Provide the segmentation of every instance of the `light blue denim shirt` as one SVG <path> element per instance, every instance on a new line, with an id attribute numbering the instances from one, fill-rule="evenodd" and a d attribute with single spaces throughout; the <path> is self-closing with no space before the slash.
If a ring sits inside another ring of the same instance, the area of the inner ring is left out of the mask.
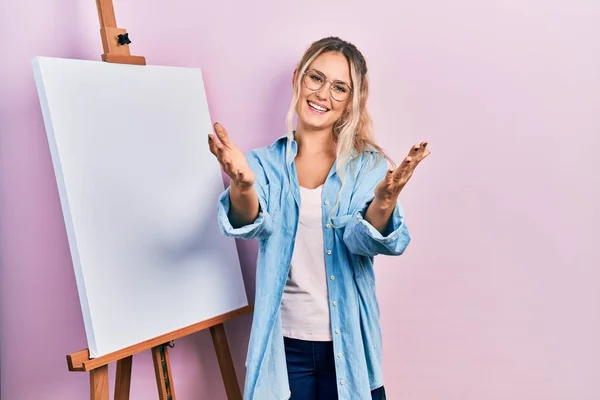
<path id="1" fill-rule="evenodd" d="M 379 254 L 398 255 L 403 253 L 410 241 L 400 204 L 395 207 L 388 232 L 384 236 L 362 217 L 374 196 L 374 189 L 388 171 L 386 160 L 377 152 L 364 152 L 357 159 L 353 168 L 347 170 L 344 186 L 337 205 L 341 181 L 333 165 L 323 186 L 322 201 L 323 247 L 328 288 L 338 393 L 340 400 L 371 400 L 370 391 L 383 385 L 382 362 L 382 341 L 379 320 L 379 308 L 376 296 L 373 257 Z M 230 204 L 228 187 L 218 200 L 218 220 L 222 234 L 241 239 L 256 239 L 259 243 L 257 262 L 254 313 L 246 362 L 246 378 L 243 398 L 249 400 L 288 400 L 290 396 L 280 314 L 280 306 L 292 256 L 299 217 L 300 194 L 294 160 L 297 153 L 297 142 L 284 135 L 271 145 L 250 151 L 247 155 L 249 165 L 256 175 L 255 187 L 258 194 L 260 209 L 259 215 L 253 223 L 236 229 L 231 226 L 228 217 Z"/>

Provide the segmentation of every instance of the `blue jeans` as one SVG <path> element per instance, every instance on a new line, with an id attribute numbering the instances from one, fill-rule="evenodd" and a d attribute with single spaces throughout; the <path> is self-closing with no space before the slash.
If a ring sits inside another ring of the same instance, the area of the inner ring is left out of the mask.
<path id="1" fill-rule="evenodd" d="M 331 341 L 327 342 L 307 341 L 284 337 L 285 350 L 288 374 L 291 393 L 291 400 L 338 400 L 337 385 L 335 370 L 333 345 Z M 372 400 L 386 400 L 384 386 L 371 391 Z"/>

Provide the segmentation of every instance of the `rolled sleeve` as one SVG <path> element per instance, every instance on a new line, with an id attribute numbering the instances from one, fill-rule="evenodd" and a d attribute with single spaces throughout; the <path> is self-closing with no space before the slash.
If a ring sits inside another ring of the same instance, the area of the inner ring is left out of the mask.
<path id="1" fill-rule="evenodd" d="M 349 251 L 353 254 L 372 257 L 379 254 L 388 255 L 402 255 L 410 242 L 410 235 L 404 220 L 404 214 L 401 205 L 397 203 L 390 219 L 388 230 L 386 236 L 381 233 L 367 221 L 363 218 L 366 208 L 354 214 L 346 223 L 343 239 Z"/>
<path id="2" fill-rule="evenodd" d="M 267 210 L 265 202 L 260 194 L 258 195 L 259 203 L 259 215 L 252 223 L 238 228 L 232 226 L 228 216 L 230 207 L 230 199 L 229 195 L 230 189 L 229 187 L 220 195 L 218 202 L 217 212 L 220 231 L 227 236 L 247 240 L 251 239 L 264 240 L 273 232 L 273 224 L 272 219 Z M 258 193 L 260 188 L 256 188 Z"/>
<path id="3" fill-rule="evenodd" d="M 350 252 L 357 255 L 372 257 L 380 254 L 387 255 L 402 255 L 410 242 L 410 236 L 405 221 L 403 208 L 398 200 L 389 221 L 387 231 L 383 234 L 370 224 L 364 217 L 369 206 L 373 200 L 375 188 L 387 173 L 388 168 L 384 158 L 373 156 L 366 161 L 366 165 L 371 165 L 375 162 L 374 167 L 364 168 L 353 196 L 356 200 L 350 208 L 348 214 L 334 218 L 335 225 L 341 229 L 344 243 Z"/>

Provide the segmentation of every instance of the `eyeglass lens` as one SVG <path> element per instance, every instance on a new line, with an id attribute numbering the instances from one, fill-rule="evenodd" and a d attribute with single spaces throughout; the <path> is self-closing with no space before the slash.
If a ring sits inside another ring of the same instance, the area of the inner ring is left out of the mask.
<path id="1" fill-rule="evenodd" d="M 306 87 L 310 90 L 316 91 L 320 89 L 328 80 L 321 72 L 310 70 L 305 73 L 304 79 L 304 83 Z M 342 101 L 346 100 L 349 96 L 351 92 L 351 88 L 346 83 L 339 81 L 332 81 L 330 87 L 330 92 L 333 98 L 338 101 Z"/>

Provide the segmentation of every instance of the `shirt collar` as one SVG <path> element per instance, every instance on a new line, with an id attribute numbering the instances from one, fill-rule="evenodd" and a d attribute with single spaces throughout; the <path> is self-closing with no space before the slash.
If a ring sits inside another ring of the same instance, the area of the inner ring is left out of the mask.
<path id="1" fill-rule="evenodd" d="M 294 137 L 294 131 L 290 135 L 283 135 L 279 137 L 274 141 L 273 146 L 280 145 L 285 145 L 285 158 L 286 166 L 290 167 L 296 156 L 298 151 L 298 145 Z M 333 164 L 328 174 L 327 179 L 337 173 L 337 159 Z"/>

